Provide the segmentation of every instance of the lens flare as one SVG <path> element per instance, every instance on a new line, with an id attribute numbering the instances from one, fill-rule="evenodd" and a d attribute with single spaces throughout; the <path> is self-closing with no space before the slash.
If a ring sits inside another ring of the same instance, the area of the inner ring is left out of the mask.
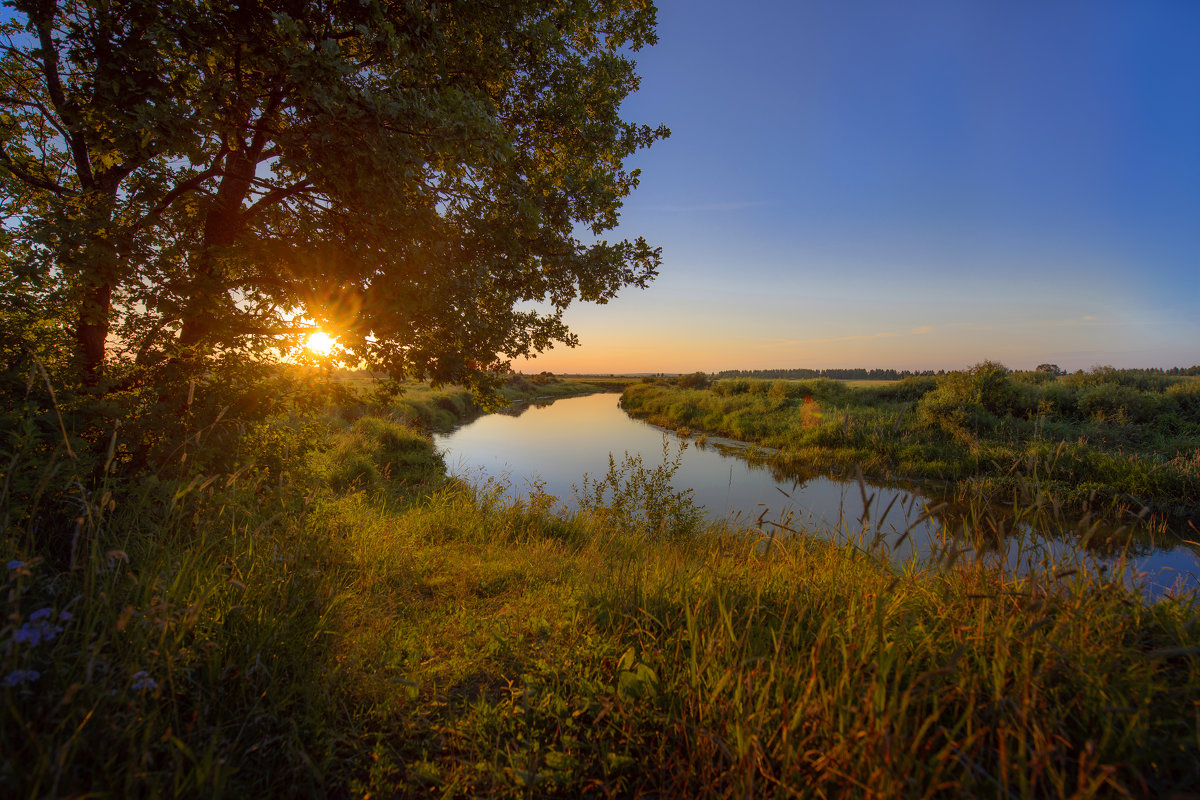
<path id="1" fill-rule="evenodd" d="M 323 331 L 316 331 L 309 336 L 306 343 L 306 348 L 318 356 L 325 356 L 329 355 L 337 344 L 335 339 Z"/>

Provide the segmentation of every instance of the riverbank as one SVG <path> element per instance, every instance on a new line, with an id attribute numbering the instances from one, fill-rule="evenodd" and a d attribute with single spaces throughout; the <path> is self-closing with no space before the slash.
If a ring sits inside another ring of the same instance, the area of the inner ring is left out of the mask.
<path id="1" fill-rule="evenodd" d="M 1117 516 L 1146 508 L 1160 516 L 1185 521 L 1200 509 L 1200 381 L 1104 369 L 1063 377 L 1034 373 L 1013 373 L 989 363 L 939 378 L 914 378 L 873 387 L 848 385 L 833 380 L 791 381 L 722 380 L 698 389 L 653 380 L 628 387 L 621 404 L 632 416 L 672 430 L 723 436 L 777 450 L 771 462 L 800 474 L 828 473 L 853 475 L 858 468 L 878 478 L 912 478 L 954 482 L 961 497 L 1003 502 L 1044 500 L 1070 508 Z"/>
<path id="2" fill-rule="evenodd" d="M 350 416 L 360 416 L 365 414 L 382 415 L 429 432 L 445 432 L 469 420 L 487 412 L 468 389 L 460 386 L 445 386 L 434 388 L 428 384 L 416 381 L 404 381 L 397 395 L 372 398 L 369 393 L 362 393 L 363 400 L 342 409 Z M 499 399 L 503 408 L 603 392 L 621 390 L 601 383 L 558 378 L 552 375 L 545 374 L 528 377 L 515 375 L 499 389 Z"/>
<path id="3" fill-rule="evenodd" d="M 448 479 L 426 435 L 394 414 L 353 418 L 353 406 L 289 414 L 245 426 L 235 469 L 172 479 L 122 475 L 86 492 L 69 481 L 69 465 L 25 464 L 49 476 L 36 513 L 22 515 L 21 497 L 6 495 L 5 567 L 0 784 L 7 796 L 97 795 L 498 797 L 659 796 L 1060 796 L 1167 795 L 1200 782 L 1194 700 L 1200 693 L 1200 638 L 1194 597 L 1143 604 L 1116 579 L 1054 566 L 1020 577 L 946 559 L 938 570 L 895 567 L 880 553 L 800 535 L 775 540 L 702 523 L 660 479 L 668 468 L 624 467 L 607 476 L 623 500 L 556 515 L 537 494 L 519 504 Z M 57 508 L 84 509 L 71 552 L 46 545 L 44 524 Z M 674 503 L 669 520 L 652 512 Z"/>

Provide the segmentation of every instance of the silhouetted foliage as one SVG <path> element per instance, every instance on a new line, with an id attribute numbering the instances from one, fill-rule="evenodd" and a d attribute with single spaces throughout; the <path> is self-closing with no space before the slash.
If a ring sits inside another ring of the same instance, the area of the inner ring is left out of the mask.
<path id="1" fill-rule="evenodd" d="M 74 351 L 77 382 L 106 387 L 157 378 L 151 368 L 167 360 L 195 375 L 214 370 L 231 353 L 294 347 L 315 321 L 356 359 L 398 375 L 496 386 L 510 359 L 576 341 L 560 314 L 574 300 L 605 302 L 625 286 L 644 286 L 655 276 L 660 252 L 639 238 L 631 241 L 581 240 L 614 229 L 621 203 L 639 181 L 623 160 L 669 132 L 622 120 L 619 105 L 638 83 L 631 52 L 655 41 L 655 7 L 635 0 L 565 4 L 552 0 L 501 3 L 317 2 L 110 3 L 14 0 L 12 18 L 0 24 L 0 182 L 3 193 L 2 306 L 13 311 L 0 327 L 4 355 L 31 349 L 37 324 L 53 319 L 54 349 Z"/>

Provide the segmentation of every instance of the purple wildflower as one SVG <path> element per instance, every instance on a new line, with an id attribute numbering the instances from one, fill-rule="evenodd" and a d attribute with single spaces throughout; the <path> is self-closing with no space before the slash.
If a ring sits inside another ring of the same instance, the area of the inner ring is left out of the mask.
<path id="1" fill-rule="evenodd" d="M 138 691 L 153 690 L 157 688 L 157 682 L 150 676 L 148 672 L 143 670 L 135 673 L 132 677 L 131 690 Z"/>
<path id="2" fill-rule="evenodd" d="M 43 642 L 52 641 L 58 634 L 63 632 L 63 627 L 53 624 L 50 619 L 53 610 L 48 607 L 33 612 L 14 634 L 13 638 L 15 642 L 36 646 Z"/>
<path id="3" fill-rule="evenodd" d="M 3 682 L 6 687 L 14 687 L 22 685 L 29 682 L 35 681 L 40 677 L 40 673 L 34 670 L 15 670 L 7 675 L 4 679 Z"/>

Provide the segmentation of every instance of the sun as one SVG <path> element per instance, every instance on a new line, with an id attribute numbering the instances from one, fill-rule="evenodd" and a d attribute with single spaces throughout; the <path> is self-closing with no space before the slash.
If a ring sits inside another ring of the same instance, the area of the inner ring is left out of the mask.
<path id="1" fill-rule="evenodd" d="M 306 342 L 307 349 L 319 356 L 325 356 L 329 355 L 337 344 L 336 340 L 328 334 L 322 331 L 314 331 L 308 338 Z"/>

